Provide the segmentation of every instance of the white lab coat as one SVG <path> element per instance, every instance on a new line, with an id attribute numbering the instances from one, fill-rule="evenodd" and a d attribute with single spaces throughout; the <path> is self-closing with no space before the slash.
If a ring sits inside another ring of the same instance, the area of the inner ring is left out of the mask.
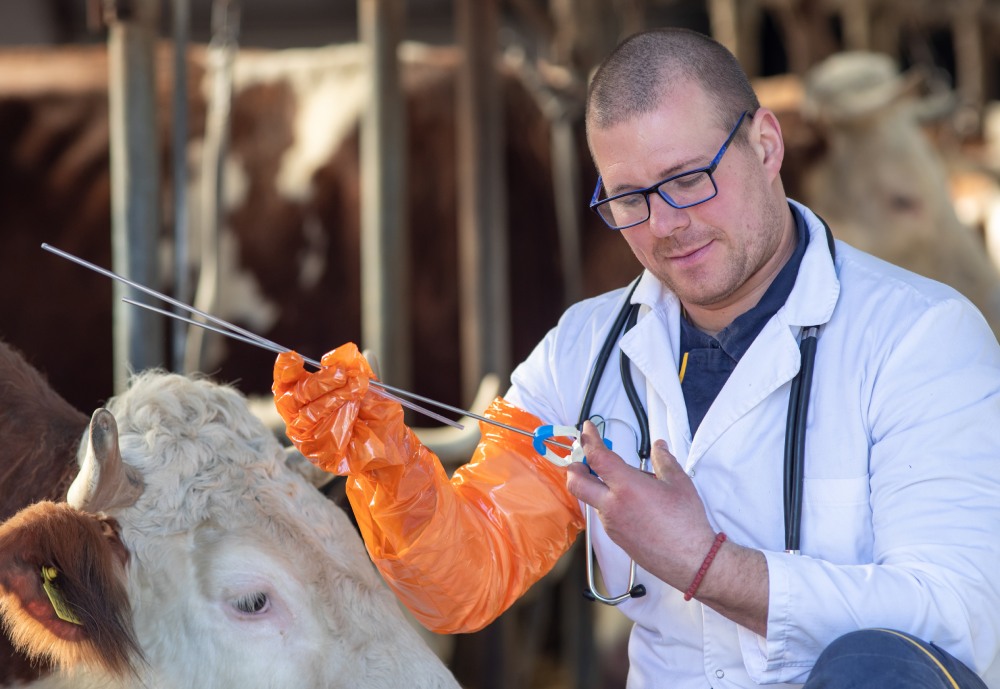
<path id="1" fill-rule="evenodd" d="M 981 314 L 953 289 L 906 271 L 837 242 L 835 271 L 821 221 L 800 205 L 811 236 L 792 293 L 742 358 L 692 438 L 679 381 L 679 300 L 645 272 L 631 300 L 644 305 L 637 325 L 620 340 L 648 413 L 652 441 L 662 437 L 696 484 L 712 524 L 739 544 L 764 551 L 770 573 L 767 638 L 758 636 L 639 570 L 648 595 L 619 606 L 635 622 L 630 641 L 630 687 L 727 688 L 804 682 L 822 648 L 841 634 L 864 627 L 891 627 L 937 643 L 981 674 L 988 670 L 1000 650 L 1000 347 Z M 593 363 L 624 300 L 624 289 L 575 304 L 514 374 L 507 400 L 554 424 L 576 423 Z M 784 553 L 783 500 L 783 447 L 790 382 L 801 366 L 797 340 L 802 326 L 821 324 L 807 428 L 801 556 Z M 613 353 L 591 412 L 611 419 L 606 432 L 617 452 L 636 466 L 635 416 L 621 387 L 617 350 Z M 594 546 L 610 595 L 626 589 L 629 557 L 609 540 L 595 517 Z M 639 530 L 656 530 L 655 512 L 649 523 L 634 525 Z"/>

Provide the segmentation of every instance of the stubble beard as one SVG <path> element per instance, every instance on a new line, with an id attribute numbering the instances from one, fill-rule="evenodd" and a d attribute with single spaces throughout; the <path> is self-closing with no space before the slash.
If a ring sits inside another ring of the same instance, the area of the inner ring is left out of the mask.
<path id="1" fill-rule="evenodd" d="M 677 254 L 677 243 L 673 237 L 667 238 L 655 249 L 652 270 L 656 277 L 686 305 L 707 308 L 723 304 L 732 297 L 768 263 L 780 246 L 783 225 L 781 214 L 771 207 L 761 208 L 761 220 L 757 226 L 742 228 L 742 236 L 749 238 L 741 244 L 734 244 L 729 236 L 719 228 L 711 227 L 699 232 L 698 240 L 685 242 L 685 246 L 697 246 L 703 243 L 705 237 L 711 237 L 719 246 L 711 246 L 712 251 L 725 251 L 722 264 L 705 271 L 704 275 L 685 275 L 683 280 L 673 279 L 668 271 L 661 264 L 670 262 L 664 257 Z"/>

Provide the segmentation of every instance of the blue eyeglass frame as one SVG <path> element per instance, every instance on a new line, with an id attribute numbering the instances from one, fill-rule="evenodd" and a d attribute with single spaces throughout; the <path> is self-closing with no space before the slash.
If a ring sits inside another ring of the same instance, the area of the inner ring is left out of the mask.
<path id="1" fill-rule="evenodd" d="M 603 178 L 599 176 L 589 207 L 594 211 L 609 228 L 617 231 L 633 227 L 647 221 L 651 214 L 649 195 L 654 192 L 670 206 L 677 209 L 689 208 L 709 201 L 718 194 L 718 188 L 713 175 L 741 125 L 748 115 L 752 115 L 751 111 L 747 110 L 742 113 L 719 150 L 708 166 L 685 171 L 665 178 L 644 189 L 628 191 L 603 199 L 599 199 L 603 183 Z M 703 172 L 708 174 L 714 190 L 711 196 L 690 204 L 678 205 L 664 193 L 659 191 L 659 187 L 675 179 Z M 647 216 L 643 220 L 620 227 L 612 227 L 596 207 L 632 194 L 642 194 L 647 206 Z"/>

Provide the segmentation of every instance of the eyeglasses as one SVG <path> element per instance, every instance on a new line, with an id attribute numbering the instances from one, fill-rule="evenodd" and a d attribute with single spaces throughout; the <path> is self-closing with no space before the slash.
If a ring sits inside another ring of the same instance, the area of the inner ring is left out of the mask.
<path id="1" fill-rule="evenodd" d="M 678 209 L 688 208 L 705 202 L 715 197 L 719 191 L 713 175 L 740 126 L 751 111 L 744 111 L 719 150 L 708 166 L 670 176 L 645 189 L 621 193 L 605 199 L 599 199 L 603 186 L 603 180 L 599 176 L 590 206 L 611 229 L 621 230 L 643 223 L 650 217 L 649 195 L 655 192 L 669 205 Z"/>

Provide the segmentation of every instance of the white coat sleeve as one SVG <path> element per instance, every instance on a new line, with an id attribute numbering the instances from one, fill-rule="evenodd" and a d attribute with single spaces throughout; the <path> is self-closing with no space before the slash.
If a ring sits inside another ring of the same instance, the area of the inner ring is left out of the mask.
<path id="1" fill-rule="evenodd" d="M 756 683 L 802 682 L 826 644 L 842 634 L 859 628 L 884 627 L 903 630 L 940 645 L 980 674 L 991 664 L 1000 647 L 1000 356 L 996 340 L 979 314 L 964 301 L 955 299 L 939 302 L 916 320 L 896 341 L 885 344 L 864 366 L 871 381 L 868 408 L 859 411 L 868 418 L 870 438 L 869 471 L 873 545 L 870 564 L 838 564 L 813 557 L 766 552 L 769 575 L 769 614 L 766 640 L 742 628 L 739 637 L 746 667 Z M 836 384 L 836 378 L 825 377 L 822 384 Z"/>

